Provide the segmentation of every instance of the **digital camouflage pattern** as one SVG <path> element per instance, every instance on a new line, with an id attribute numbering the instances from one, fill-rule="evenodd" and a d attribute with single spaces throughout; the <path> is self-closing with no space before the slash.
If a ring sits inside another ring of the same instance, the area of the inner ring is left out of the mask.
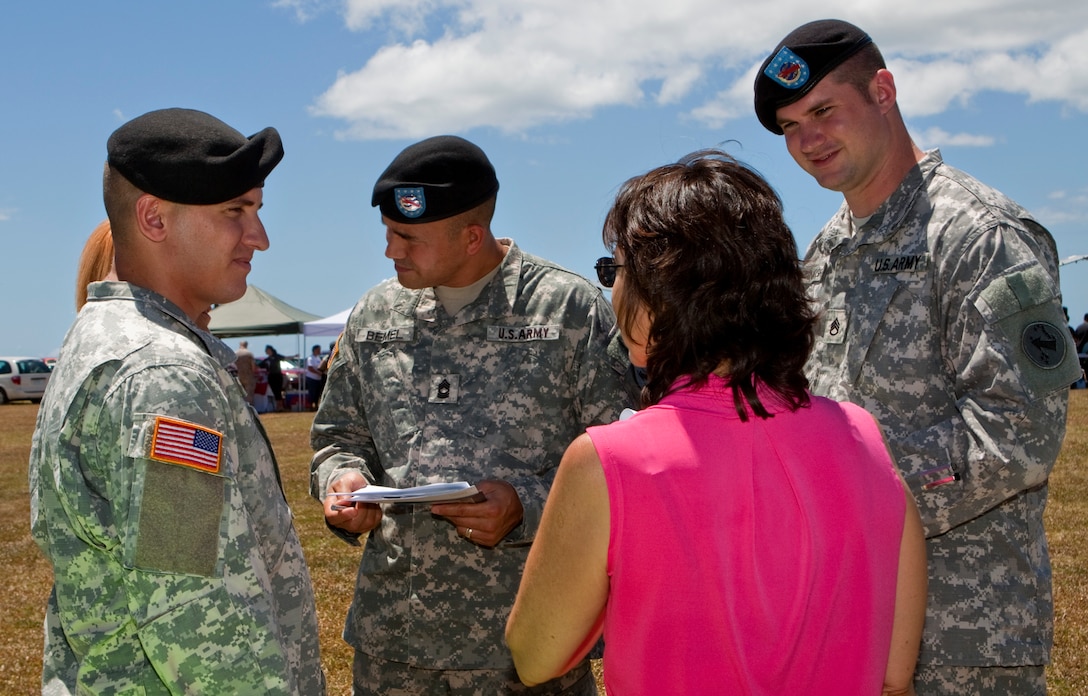
<path id="1" fill-rule="evenodd" d="M 1061 307 L 1056 249 L 1051 236 L 1020 207 L 988 186 L 944 164 L 938 151 L 931 151 L 872 217 L 856 230 L 845 204 L 815 239 L 806 256 L 811 294 L 823 314 L 808 371 L 813 393 L 860 404 L 879 420 L 898 466 L 918 502 L 928 539 L 929 597 L 920 663 L 959 665 L 1041 665 L 1048 660 L 1053 631 L 1050 565 L 1043 525 L 1048 477 L 1063 441 L 1069 387 L 1081 372 Z"/>
<path id="2" fill-rule="evenodd" d="M 38 418 L 29 465 L 32 535 L 52 563 L 55 583 L 47 611 L 43 693 L 250 694 L 324 694 L 314 599 L 309 575 L 269 441 L 236 380 L 225 370 L 235 353 L 216 338 L 197 329 L 176 306 L 155 293 L 123 282 L 91 284 L 90 298 L 67 335 Z M 163 424 L 173 425 L 192 436 L 166 455 Z"/>
<path id="3" fill-rule="evenodd" d="M 359 468 L 370 483 L 398 488 L 454 480 L 504 479 L 515 488 L 525 509 L 524 521 L 493 549 L 480 547 L 459 536 L 450 521 L 431 515 L 428 505 L 385 505 L 382 524 L 368 535 L 344 637 L 357 650 L 384 659 L 432 669 L 504 669 L 513 665 L 502 634 L 558 463 L 568 444 L 588 426 L 613 421 L 630 401 L 625 390 L 626 352 L 617 340 L 612 309 L 599 290 L 580 276 L 525 253 L 511 245 L 496 275 L 474 301 L 451 318 L 437 302 L 433 289 L 410 290 L 389 279 L 368 292 L 352 311 L 329 369 L 328 382 L 313 425 L 312 495 L 320 501 L 341 468 Z"/>
<path id="4" fill-rule="evenodd" d="M 958 666 L 924 665 L 915 674 L 915 687 L 919 695 L 930 694 L 964 694 L 972 696 L 1043 696 L 1047 693 L 1045 669 L 1044 665 L 1011 667 L 995 667 L 983 668 Z"/>
<path id="5" fill-rule="evenodd" d="M 356 687 L 352 696 L 362 696 L 369 694 L 384 696 L 418 696 L 422 694 L 442 694 L 448 696 L 468 696 L 504 694 L 505 696 L 599 696 L 589 661 L 583 661 L 561 676 L 547 682 L 531 687 L 522 685 L 512 664 L 502 669 L 444 670 L 431 670 L 382 659 L 355 651 L 352 667 L 353 682 Z"/>

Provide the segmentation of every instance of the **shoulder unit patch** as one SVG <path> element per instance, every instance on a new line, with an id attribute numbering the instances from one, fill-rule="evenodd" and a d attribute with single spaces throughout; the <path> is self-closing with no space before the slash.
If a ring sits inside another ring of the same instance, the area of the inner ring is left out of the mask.
<path id="1" fill-rule="evenodd" d="M 1028 324 L 1023 330 L 1021 343 L 1023 351 L 1036 366 L 1045 369 L 1051 369 L 1059 366 L 1065 357 L 1066 343 L 1060 329 L 1049 322 L 1039 321 Z"/>

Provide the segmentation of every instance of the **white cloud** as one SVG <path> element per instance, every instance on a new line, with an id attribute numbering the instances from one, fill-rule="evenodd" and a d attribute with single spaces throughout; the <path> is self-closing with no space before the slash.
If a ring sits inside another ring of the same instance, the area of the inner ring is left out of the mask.
<path id="1" fill-rule="evenodd" d="M 1044 207 L 1033 211 L 1033 216 L 1050 228 L 1062 225 L 1081 223 L 1088 221 L 1088 211 L 1083 208 L 1062 209 L 1050 207 Z"/>
<path id="2" fill-rule="evenodd" d="M 308 21 L 321 12 L 329 8 L 329 0 L 273 0 L 272 6 L 292 11 L 299 22 L 304 23 Z"/>
<path id="3" fill-rule="evenodd" d="M 345 22 L 348 28 L 357 31 L 367 30 L 385 18 L 392 28 L 409 38 L 422 32 L 426 27 L 426 20 L 444 5 L 449 6 L 460 4 L 452 1 L 434 0 L 346 0 L 345 5 Z"/>
<path id="4" fill-rule="evenodd" d="M 721 128 L 728 121 L 752 116 L 752 86 L 760 63 L 754 63 L 745 73 L 742 77 L 736 80 L 725 90 L 718 93 L 716 97 L 691 110 L 687 116 L 703 123 L 708 127 L 716 129 Z"/>
<path id="5" fill-rule="evenodd" d="M 12 219 L 12 218 L 17 211 L 17 209 L 11 208 L 0 208 L 0 222 L 6 222 Z"/>
<path id="6" fill-rule="evenodd" d="M 1032 102 L 1050 100 L 1064 102 L 1071 108 L 1088 113 L 1088 75 L 1081 67 L 1088 62 L 1088 30 L 1067 36 L 1052 44 L 1010 51 L 982 51 L 963 56 L 946 54 L 930 60 L 889 59 L 889 67 L 895 76 L 900 95 L 909 95 L 909 99 L 901 99 L 901 106 L 907 116 L 929 115 L 942 112 L 951 104 L 965 104 L 977 93 L 988 90 L 1023 94 Z"/>
<path id="7" fill-rule="evenodd" d="M 952 134 L 939 127 L 931 127 L 919 133 L 912 132 L 912 137 L 917 145 L 926 150 L 937 147 L 949 147 L 953 146 L 966 147 L 990 147 L 996 143 L 997 139 L 992 136 L 964 133 Z"/>
<path id="8" fill-rule="evenodd" d="M 1047 197 L 1052 203 L 1035 212 L 1036 217 L 1041 221 L 1050 226 L 1072 223 L 1082 223 L 1088 221 L 1088 187 L 1072 190 L 1060 190 L 1049 193 Z"/>
<path id="9" fill-rule="evenodd" d="M 798 24 L 813 18 L 810 3 L 781 0 L 770 13 L 762 0 L 739 0 L 724 7 L 718 0 L 486 0 L 344 0 L 344 22 L 351 30 L 389 33 L 390 41 L 372 54 L 360 56 L 361 68 L 341 73 L 311 107 L 312 113 L 345 121 L 344 137 L 395 138 L 487 127 L 518 133 L 543 124 L 590 117 L 596 110 L 611 106 L 678 105 L 689 117 L 713 126 L 751 115 L 751 86 L 756 66 L 782 36 Z M 862 9 L 852 0 L 830 0 L 820 5 L 820 15 L 847 17 L 875 35 L 896 77 L 905 115 L 930 115 L 967 102 L 982 90 L 1000 90 L 1024 95 L 1030 100 L 1060 100 L 1070 108 L 1088 112 L 1088 71 L 1076 69 L 1088 62 L 1088 29 L 1088 4 L 1078 0 L 1043 0 L 1028 8 L 1019 0 L 963 0 L 953 3 L 916 3 L 898 8 Z M 279 6 L 308 7 L 321 0 L 275 0 Z M 715 95 L 696 104 L 698 92 L 709 89 Z"/>

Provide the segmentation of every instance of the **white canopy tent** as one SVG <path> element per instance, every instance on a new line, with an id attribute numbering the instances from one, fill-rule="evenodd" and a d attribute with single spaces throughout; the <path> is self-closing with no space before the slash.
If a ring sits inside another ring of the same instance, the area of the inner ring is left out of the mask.
<path id="1" fill-rule="evenodd" d="M 306 337 L 315 336 L 338 336 L 344 328 L 348 317 L 353 308 L 349 308 L 328 317 L 305 322 L 303 325 L 303 332 Z"/>

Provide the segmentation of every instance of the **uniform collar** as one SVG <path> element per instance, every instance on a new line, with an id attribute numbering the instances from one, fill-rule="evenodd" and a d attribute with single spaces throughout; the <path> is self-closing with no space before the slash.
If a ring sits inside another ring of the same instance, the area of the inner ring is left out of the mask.
<path id="1" fill-rule="evenodd" d="M 849 208 L 844 201 L 839 210 L 825 229 L 826 235 L 821 235 L 820 248 L 826 254 L 843 244 L 846 254 L 863 245 L 883 243 L 895 235 L 901 228 L 902 221 L 914 207 L 917 200 L 943 159 L 938 149 L 927 151 L 920 162 L 910 169 L 895 191 L 877 208 L 864 225 L 855 229 Z"/>
<path id="2" fill-rule="evenodd" d="M 508 238 L 499 238 L 500 242 L 510 247 L 499 266 L 499 270 L 475 300 L 464 307 L 454 318 L 455 325 L 475 321 L 488 316 L 505 316 L 511 313 L 516 301 L 524 260 L 524 255 L 514 241 Z M 433 321 L 437 320 L 438 302 L 432 287 L 418 290 L 402 288 L 393 303 L 393 310 L 407 316 L 415 316 L 424 321 Z"/>
<path id="3" fill-rule="evenodd" d="M 181 308 L 161 294 L 134 284 L 122 281 L 99 281 L 88 285 L 88 302 L 117 301 L 131 301 L 135 303 L 137 311 L 148 316 L 157 323 L 162 324 L 164 315 L 190 333 L 220 365 L 226 366 L 235 360 L 235 351 L 212 334 L 199 328 Z"/>

